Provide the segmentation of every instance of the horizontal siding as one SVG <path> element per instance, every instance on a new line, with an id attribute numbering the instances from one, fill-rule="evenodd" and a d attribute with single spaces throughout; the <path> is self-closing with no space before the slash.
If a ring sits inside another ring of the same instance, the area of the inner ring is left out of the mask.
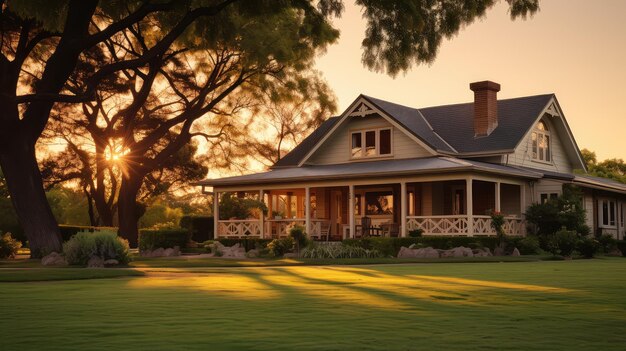
<path id="1" fill-rule="evenodd" d="M 312 156 L 307 163 L 310 164 L 334 164 L 345 163 L 355 161 L 350 158 L 350 131 L 357 130 L 385 127 L 393 127 L 390 123 L 382 117 L 375 115 L 363 117 L 353 117 L 338 129 Z M 428 151 L 417 143 L 403 132 L 397 128 L 393 128 L 393 132 L 392 151 L 394 159 L 415 158 L 432 156 Z M 368 160 L 366 157 L 358 161 Z"/>
<path id="2" fill-rule="evenodd" d="M 515 152 L 509 155 L 508 160 L 508 165 L 516 165 L 550 171 L 565 173 L 573 173 L 572 165 L 566 152 L 562 142 L 561 137 L 557 134 L 557 130 L 549 117 L 542 119 L 550 131 L 552 163 L 551 164 L 534 161 L 532 159 L 532 133 L 529 133 L 524 140 L 520 143 Z"/>
<path id="3" fill-rule="evenodd" d="M 535 184 L 534 189 L 535 190 L 534 197 L 534 202 L 537 203 L 540 201 L 540 194 L 545 193 L 549 194 L 552 193 L 556 193 L 560 196 L 562 193 L 563 183 L 558 181 L 541 179 Z"/>

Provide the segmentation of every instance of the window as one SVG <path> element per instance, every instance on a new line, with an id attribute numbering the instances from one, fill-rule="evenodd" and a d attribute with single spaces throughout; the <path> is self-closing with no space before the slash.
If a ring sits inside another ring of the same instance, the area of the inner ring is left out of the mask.
<path id="1" fill-rule="evenodd" d="M 605 227 L 616 227 L 617 209 L 616 203 L 614 200 L 606 199 L 600 199 L 598 202 L 598 214 L 599 218 L 600 226 Z"/>
<path id="2" fill-rule="evenodd" d="M 391 147 L 392 139 L 391 128 L 386 128 L 382 129 L 377 129 L 351 132 L 351 157 L 354 158 L 385 156 L 391 155 L 392 145 Z"/>
<path id="3" fill-rule="evenodd" d="M 393 196 L 391 191 L 385 191 L 383 192 L 368 192 L 365 194 L 366 210 L 366 215 L 388 215 L 393 214 Z"/>
<path id="4" fill-rule="evenodd" d="M 531 137 L 532 141 L 532 159 L 535 160 L 547 162 L 551 162 L 551 158 L 550 135 L 548 129 L 544 122 L 540 121 L 535 129 L 532 133 Z"/>
<path id="5" fill-rule="evenodd" d="M 540 203 L 543 204 L 549 201 L 550 200 L 559 198 L 558 197 L 558 193 L 541 193 L 540 196 Z"/>

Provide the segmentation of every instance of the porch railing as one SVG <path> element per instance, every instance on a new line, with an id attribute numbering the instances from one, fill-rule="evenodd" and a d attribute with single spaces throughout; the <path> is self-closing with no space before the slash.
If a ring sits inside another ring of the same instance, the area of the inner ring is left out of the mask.
<path id="1" fill-rule="evenodd" d="M 259 219 L 247 219 L 243 220 L 239 219 L 236 220 L 219 220 L 218 225 L 218 236 L 227 237 L 238 236 L 236 237 L 245 236 L 261 236 L 261 227 Z"/>
<path id="2" fill-rule="evenodd" d="M 472 216 L 473 223 L 471 229 L 469 223 L 469 217 L 464 215 L 446 215 L 444 216 L 407 216 L 407 230 L 422 229 L 424 235 L 496 235 L 495 231 L 491 225 L 491 216 Z M 507 235 L 525 235 L 525 221 L 519 217 L 510 216 L 505 218 L 503 229 Z"/>
<path id="3" fill-rule="evenodd" d="M 409 230 L 421 229 L 425 235 L 467 235 L 468 231 L 468 217 L 460 215 L 449 215 L 445 216 L 407 216 L 407 229 Z"/>

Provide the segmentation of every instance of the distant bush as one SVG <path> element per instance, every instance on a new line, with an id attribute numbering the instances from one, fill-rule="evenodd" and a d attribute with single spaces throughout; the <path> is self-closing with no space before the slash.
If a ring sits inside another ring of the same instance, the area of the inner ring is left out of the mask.
<path id="1" fill-rule="evenodd" d="M 576 245 L 576 249 L 583 257 L 588 258 L 593 258 L 600 248 L 600 243 L 594 237 L 586 236 L 579 239 Z"/>
<path id="2" fill-rule="evenodd" d="M 285 254 L 293 250 L 295 243 L 294 239 L 291 237 L 285 237 L 287 238 L 274 239 L 267 245 L 270 255 L 277 257 L 281 257 Z"/>
<path id="3" fill-rule="evenodd" d="M 303 258 L 324 259 L 331 258 L 329 259 L 346 258 L 374 258 L 381 257 L 381 253 L 374 249 L 365 249 L 361 247 L 352 245 L 344 245 L 341 243 L 312 243 L 302 251 L 300 256 Z"/>
<path id="4" fill-rule="evenodd" d="M 570 257 L 576 248 L 577 243 L 579 239 L 577 232 L 563 229 L 550 236 L 547 239 L 546 246 L 547 250 L 554 255 L 560 255 L 566 257 Z"/>
<path id="5" fill-rule="evenodd" d="M 342 242 L 346 245 L 355 246 L 370 250 L 376 250 L 384 257 L 396 256 L 402 246 L 407 247 L 413 244 L 423 247 L 432 247 L 436 249 L 449 249 L 461 246 L 477 248 L 478 247 L 487 247 L 493 250 L 498 243 L 498 238 L 494 237 L 460 237 L 438 236 L 424 236 L 420 237 L 374 237 L 355 239 L 347 239 Z"/>
<path id="6" fill-rule="evenodd" d="M 590 232 L 590 228 L 585 224 L 586 212 L 582 204 L 582 193 L 576 186 L 564 186 L 562 195 L 555 199 L 551 199 L 544 203 L 537 203 L 529 206 L 525 213 L 526 221 L 531 224 L 530 228 L 534 233 L 538 235 L 542 245 L 547 250 L 548 237 L 564 228 L 569 231 L 573 231 L 581 235 L 586 235 Z"/>
<path id="7" fill-rule="evenodd" d="M 622 256 L 626 256 L 626 240 L 620 240 L 622 241 L 617 241 L 616 244 L 618 248 L 622 253 Z"/>
<path id="8" fill-rule="evenodd" d="M 534 255 L 540 253 L 540 249 L 541 251 L 539 240 L 535 235 L 529 235 L 524 237 L 512 239 L 509 236 L 510 246 L 515 247 L 519 250 L 520 254 L 525 255 Z"/>
<path id="9" fill-rule="evenodd" d="M 113 227 L 103 227 L 87 226 L 65 225 L 59 225 L 59 228 L 63 242 L 68 241 L 71 237 L 80 232 L 99 232 L 103 231 L 112 232 L 117 232 L 119 228 Z"/>
<path id="10" fill-rule="evenodd" d="M 248 251 L 254 249 L 262 249 L 266 248 L 273 239 L 248 238 L 243 238 L 239 239 L 235 238 L 219 238 L 215 241 L 219 241 L 224 246 L 230 247 L 238 243 L 242 246 Z"/>
<path id="11" fill-rule="evenodd" d="M 0 236 L 0 259 L 8 258 L 12 258 L 16 255 L 18 250 L 22 247 L 22 243 L 12 237 L 11 233 L 5 233 Z"/>
<path id="12" fill-rule="evenodd" d="M 302 226 L 296 225 L 291 228 L 289 232 L 289 236 L 293 238 L 295 242 L 296 246 L 296 248 L 299 253 L 299 249 L 306 246 L 308 242 L 307 233 L 305 233 L 305 228 Z"/>
<path id="13" fill-rule="evenodd" d="M 214 220 L 212 216 L 191 216 L 187 215 L 182 217 L 179 223 L 179 226 L 190 231 L 192 235 L 192 240 L 199 242 L 203 242 L 214 238 Z"/>
<path id="14" fill-rule="evenodd" d="M 608 234 L 602 234 L 604 235 L 600 235 L 597 239 L 599 243 L 600 247 L 600 250 L 604 253 L 609 253 L 617 248 L 617 241 L 612 235 Z"/>
<path id="15" fill-rule="evenodd" d="M 191 235 L 189 231 L 181 229 L 177 230 L 153 230 L 143 229 L 139 231 L 139 251 L 153 250 L 159 248 L 172 248 L 176 246 L 184 248 L 190 240 Z"/>
<path id="16" fill-rule="evenodd" d="M 128 241 L 117 236 L 115 232 L 100 231 L 95 233 L 85 232 L 80 232 L 75 235 L 68 241 L 63 244 L 63 252 L 68 263 L 72 265 L 86 265 L 92 256 L 100 257 L 104 260 L 113 259 L 117 260 L 121 264 L 126 264 L 130 262 L 129 248 Z"/>

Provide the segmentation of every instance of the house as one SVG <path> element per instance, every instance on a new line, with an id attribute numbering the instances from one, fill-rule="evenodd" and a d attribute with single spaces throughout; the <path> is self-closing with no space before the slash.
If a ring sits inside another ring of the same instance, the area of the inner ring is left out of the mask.
<path id="1" fill-rule="evenodd" d="M 340 115 L 329 119 L 266 172 L 202 181 L 203 192 L 211 188 L 214 194 L 215 232 L 218 237 L 279 237 L 287 234 L 290 227 L 301 224 L 312 237 L 339 239 L 365 235 L 407 235 L 410 230 L 421 229 L 424 235 L 455 235 L 464 236 L 495 235 L 488 213 L 493 210 L 504 213 L 506 234 L 525 235 L 524 211 L 531 204 L 561 195 L 564 184 L 575 184 L 583 190 L 588 225 L 596 232 L 607 233 L 619 239 L 625 236 L 626 185 L 606 179 L 588 176 L 578 147 L 555 95 L 550 94 L 498 100 L 499 84 L 489 81 L 470 83 L 474 96 L 474 102 L 423 108 L 412 108 L 361 95 Z M 269 214 L 247 219 L 220 218 L 217 200 L 226 193 L 261 199 L 268 206 Z"/>

